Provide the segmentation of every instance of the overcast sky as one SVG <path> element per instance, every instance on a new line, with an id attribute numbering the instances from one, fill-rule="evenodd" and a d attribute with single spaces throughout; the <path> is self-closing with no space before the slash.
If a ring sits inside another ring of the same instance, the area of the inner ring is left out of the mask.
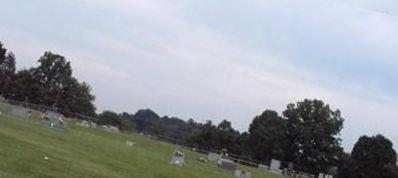
<path id="1" fill-rule="evenodd" d="M 382 133 L 398 144 L 398 100 L 398 1 L 394 0 L 233 0 L 31 0 L 2 0 L 0 8 L 0 41 L 16 54 L 18 68 L 34 66 L 38 58 L 47 50 L 62 54 L 72 62 L 75 74 L 80 79 L 90 83 L 97 98 L 95 103 L 100 110 L 108 109 L 134 113 L 139 108 L 151 108 L 161 115 L 177 116 L 185 119 L 192 118 L 199 121 L 211 120 L 217 123 L 223 119 L 231 120 L 234 127 L 242 131 L 247 130 L 252 118 L 266 109 L 284 110 L 288 103 L 308 98 L 322 99 L 333 107 L 341 109 L 346 124 L 342 134 L 344 147 L 349 151 L 360 135 Z"/>

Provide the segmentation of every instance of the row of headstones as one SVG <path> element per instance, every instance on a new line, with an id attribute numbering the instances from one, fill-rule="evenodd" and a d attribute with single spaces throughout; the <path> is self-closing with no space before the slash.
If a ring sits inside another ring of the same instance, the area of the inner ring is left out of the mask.
<path id="1" fill-rule="evenodd" d="M 77 122 L 76 125 L 86 128 L 96 128 L 112 133 L 120 133 L 120 131 L 118 127 L 107 125 L 99 125 L 93 122 L 89 121 L 88 121 L 82 120 L 84 121 Z"/>
<path id="2" fill-rule="evenodd" d="M 258 168 L 262 170 L 267 170 L 273 173 L 281 174 L 284 172 L 281 169 L 281 161 L 272 159 L 270 166 L 263 165 L 259 165 Z M 318 177 L 319 178 L 333 178 L 333 176 L 332 175 L 328 175 L 323 173 L 320 173 Z M 313 175 L 311 176 L 300 176 L 303 177 L 315 177 L 313 178 L 317 177 Z M 289 165 L 290 169 L 293 169 L 293 165 Z"/>
<path id="3" fill-rule="evenodd" d="M 40 123 L 44 126 L 54 129 L 58 131 L 65 131 L 67 128 L 68 127 L 66 118 L 61 114 L 54 112 L 50 111 L 46 111 L 46 112 L 42 114 Z"/>
<path id="4" fill-rule="evenodd" d="M 79 127 L 90 128 L 97 128 L 97 124 L 93 122 L 84 120 L 81 121 L 76 123 L 76 125 L 81 126 Z"/>
<path id="5" fill-rule="evenodd" d="M 3 114 L 8 114 L 14 116 L 15 116 L 18 118 L 29 118 L 32 114 L 39 115 L 43 112 L 28 108 L 22 106 L 14 105 L 7 103 L 0 95 L 0 112 Z"/>
<path id="6" fill-rule="evenodd" d="M 29 118 L 32 114 L 32 110 L 30 109 L 25 108 L 20 106 L 8 105 L 7 106 L 3 106 L 0 111 L 1 112 L 5 114 L 9 114 L 13 116 L 15 116 L 19 118 L 24 118 L 28 117 Z M 37 113 L 39 113 L 38 110 Z"/>
<path id="7" fill-rule="evenodd" d="M 35 110 L 27 108 L 20 106 L 5 104 L 4 105 L 1 110 L 0 112 L 0 116 L 4 112 L 13 116 L 17 116 L 14 118 L 25 118 L 30 119 L 32 115 L 41 115 L 41 119 L 40 124 L 47 127 L 55 129 L 62 130 L 66 128 L 66 123 L 63 116 L 61 114 L 49 111 L 46 111 L 45 113 Z"/>
<path id="8" fill-rule="evenodd" d="M 326 174 L 320 173 L 318 177 L 319 178 L 333 178 L 333 176 L 332 175 L 328 175 Z"/>

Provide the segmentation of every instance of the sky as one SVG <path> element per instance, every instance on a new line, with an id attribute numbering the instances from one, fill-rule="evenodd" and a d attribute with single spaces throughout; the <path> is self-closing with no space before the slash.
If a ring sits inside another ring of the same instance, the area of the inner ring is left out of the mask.
<path id="1" fill-rule="evenodd" d="M 398 108 L 398 19 L 398 0 L 303 0 L 299 1 L 285 0 L 144 0 L 0 0 L 0 41 L 16 54 L 18 69 L 27 68 L 37 65 L 37 59 L 47 50 L 64 55 L 72 64 L 75 76 L 91 85 L 97 98 L 95 103 L 99 110 L 111 109 L 120 112 L 125 111 L 133 113 L 140 108 L 150 108 L 162 115 L 176 116 L 185 119 L 192 118 L 201 122 L 212 120 L 215 124 L 224 119 L 232 121 L 233 127 L 245 132 L 253 118 L 268 108 L 282 113 L 287 104 L 308 98 L 321 99 L 335 109 L 340 109 L 345 120 L 344 128 L 341 135 L 343 147 L 349 152 L 360 136 L 382 133 L 398 145 L 398 117 L 394 114 Z"/>

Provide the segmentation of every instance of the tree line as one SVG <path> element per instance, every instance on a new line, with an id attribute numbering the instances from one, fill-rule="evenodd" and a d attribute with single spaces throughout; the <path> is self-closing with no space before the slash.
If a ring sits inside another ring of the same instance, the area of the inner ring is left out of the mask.
<path id="1" fill-rule="evenodd" d="M 370 136 L 362 136 L 355 145 L 351 153 L 345 153 L 342 147 L 340 134 L 344 123 L 340 110 L 332 108 L 321 100 L 313 99 L 308 99 L 287 105 L 286 109 L 280 114 L 273 110 L 266 110 L 262 113 L 254 117 L 247 132 L 240 132 L 234 129 L 230 121 L 224 120 L 218 124 L 213 124 L 211 120 L 201 124 L 192 119 L 186 121 L 177 117 L 161 116 L 149 109 L 141 109 L 133 114 L 125 112 L 121 113 L 107 111 L 97 114 L 94 103 L 95 97 L 91 92 L 91 88 L 86 82 L 82 82 L 73 76 L 73 71 L 70 63 L 64 56 L 47 51 L 38 60 L 38 66 L 20 70 L 16 70 L 16 58 L 14 54 L 8 51 L 0 41 L 0 95 L 6 98 L 50 107 L 58 109 L 61 113 L 67 116 L 76 113 L 97 118 L 98 124 L 113 125 L 125 132 L 135 132 L 162 137 L 179 144 L 215 152 L 223 150 L 241 159 L 251 160 L 266 164 L 272 159 L 283 160 L 285 168 L 288 163 L 294 163 L 296 170 L 312 173 L 330 173 L 342 178 L 398 178 L 397 155 L 391 141 L 382 135 Z"/>

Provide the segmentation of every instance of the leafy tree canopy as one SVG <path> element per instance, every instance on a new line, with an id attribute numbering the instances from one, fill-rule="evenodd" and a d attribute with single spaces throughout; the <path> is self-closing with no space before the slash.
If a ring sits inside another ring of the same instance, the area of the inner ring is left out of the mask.
<path id="1" fill-rule="evenodd" d="M 366 178 L 382 177 L 383 178 L 394 178 L 398 177 L 397 166 L 396 168 L 397 158 L 397 154 L 393 147 L 392 142 L 385 137 L 381 135 L 377 135 L 372 137 L 362 136 L 355 145 L 352 152 L 351 157 L 354 166 L 352 169 L 358 174 L 354 175 L 357 177 Z"/>
<path id="2" fill-rule="evenodd" d="M 11 96 L 12 96 L 12 86 L 15 74 L 16 69 L 15 60 L 15 55 L 11 52 L 7 52 L 7 49 L 3 47 L 3 45 L 0 41 L 0 95 L 1 95 L 7 98 Z"/>
<path id="3" fill-rule="evenodd" d="M 325 172 L 332 166 L 337 165 L 338 157 L 343 150 L 340 145 L 341 140 L 339 135 L 343 127 L 344 118 L 342 118 L 339 110 L 332 110 L 329 105 L 320 100 L 312 100 L 306 99 L 295 104 L 289 104 L 283 114 L 287 119 L 287 135 L 290 140 L 289 143 L 289 150 L 285 152 L 288 153 L 287 158 L 298 165 L 300 165 L 302 170 L 315 173 L 320 172 Z"/>
<path id="4" fill-rule="evenodd" d="M 249 128 L 250 135 L 249 140 L 251 147 L 252 152 L 252 156 L 264 162 L 268 162 L 272 159 L 284 160 L 285 153 L 285 148 L 287 143 L 286 128 L 286 120 L 279 116 L 277 112 L 270 110 L 266 110 L 259 116 L 255 117 Z"/>

